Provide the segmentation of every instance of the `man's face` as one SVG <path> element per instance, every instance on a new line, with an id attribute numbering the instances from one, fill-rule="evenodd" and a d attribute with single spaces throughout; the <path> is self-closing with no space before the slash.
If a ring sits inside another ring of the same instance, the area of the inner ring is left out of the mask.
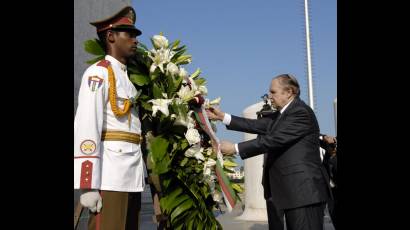
<path id="1" fill-rule="evenodd" d="M 279 79 L 273 79 L 269 90 L 269 98 L 271 102 L 272 106 L 279 110 L 283 108 L 290 100 L 292 98 L 292 94 L 291 90 L 284 90 L 283 86 L 280 84 Z"/>
<path id="2" fill-rule="evenodd" d="M 125 31 L 117 31 L 119 32 L 113 34 L 114 37 L 115 35 L 115 46 L 120 55 L 128 58 L 134 55 L 135 55 L 137 48 L 138 41 L 136 37 L 136 32 L 132 31 L 133 30 L 129 30 Z"/>

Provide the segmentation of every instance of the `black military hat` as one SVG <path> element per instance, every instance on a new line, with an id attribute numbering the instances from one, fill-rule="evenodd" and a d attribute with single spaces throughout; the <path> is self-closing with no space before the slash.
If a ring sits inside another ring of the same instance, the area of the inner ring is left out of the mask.
<path id="1" fill-rule="evenodd" d="M 142 34 L 140 30 L 135 27 L 136 16 L 135 11 L 131 6 L 127 6 L 120 10 L 119 12 L 108 18 L 103 20 L 92 22 L 89 23 L 97 28 L 97 33 L 110 29 L 119 30 L 131 30 L 136 31 L 137 35 L 138 36 Z"/>

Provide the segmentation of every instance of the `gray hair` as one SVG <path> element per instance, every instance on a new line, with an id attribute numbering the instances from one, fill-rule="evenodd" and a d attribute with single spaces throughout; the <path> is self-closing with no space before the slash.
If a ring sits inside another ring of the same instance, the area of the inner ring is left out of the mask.
<path id="1" fill-rule="evenodd" d="M 300 89 L 299 84 L 297 80 L 293 75 L 289 74 L 282 74 L 277 76 L 273 79 L 278 79 L 280 84 L 284 87 L 285 90 L 291 89 L 293 94 L 297 96 L 300 96 Z"/>

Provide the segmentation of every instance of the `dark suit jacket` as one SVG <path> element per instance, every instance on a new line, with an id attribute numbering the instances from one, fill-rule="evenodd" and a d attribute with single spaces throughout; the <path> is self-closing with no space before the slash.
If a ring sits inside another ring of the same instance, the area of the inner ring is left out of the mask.
<path id="1" fill-rule="evenodd" d="M 329 177 L 321 163 L 319 148 L 319 127 L 314 113 L 311 108 L 298 98 L 295 98 L 278 118 L 274 119 L 261 119 L 259 120 L 249 119 L 232 116 L 231 122 L 228 129 L 258 134 L 256 139 L 239 143 L 238 146 L 239 153 L 242 159 L 246 159 L 261 154 L 267 153 L 267 158 L 264 166 L 263 179 L 262 183 L 265 191 L 265 198 L 271 197 L 276 207 L 280 209 L 288 209 L 295 208 L 319 202 L 327 201 L 330 197 Z"/>

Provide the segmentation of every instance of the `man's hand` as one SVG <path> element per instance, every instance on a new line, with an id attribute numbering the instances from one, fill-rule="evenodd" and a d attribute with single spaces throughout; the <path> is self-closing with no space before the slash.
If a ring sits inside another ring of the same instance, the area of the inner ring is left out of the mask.
<path id="1" fill-rule="evenodd" d="M 84 207 L 89 208 L 91 212 L 95 213 L 95 212 L 99 213 L 102 207 L 102 199 L 98 191 L 96 190 L 87 190 L 89 191 L 84 191 L 82 195 L 80 197 L 80 202 Z"/>
<path id="2" fill-rule="evenodd" d="M 226 155 L 230 156 L 235 154 L 236 152 L 234 144 L 228 141 L 221 141 L 220 146 L 221 152 L 225 155 Z"/>
<path id="3" fill-rule="evenodd" d="M 213 107 L 208 107 L 210 108 L 206 110 L 208 118 L 210 118 L 212 120 L 218 120 L 222 121 L 224 117 L 225 113 L 218 109 Z"/>
<path id="4" fill-rule="evenodd" d="M 331 136 L 325 135 L 323 138 L 326 143 L 328 144 L 332 144 L 336 143 L 336 141 L 335 137 Z"/>

